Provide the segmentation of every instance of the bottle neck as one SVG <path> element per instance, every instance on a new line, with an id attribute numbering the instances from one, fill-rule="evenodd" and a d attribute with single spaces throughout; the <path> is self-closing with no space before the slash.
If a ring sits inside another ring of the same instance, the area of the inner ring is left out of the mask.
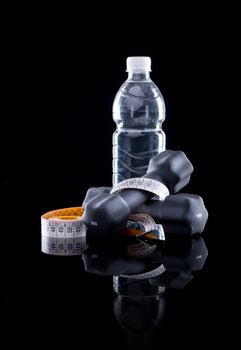
<path id="1" fill-rule="evenodd" d="M 134 71 L 129 71 L 128 74 L 128 80 L 140 81 L 145 80 L 149 80 L 150 78 L 150 72 L 148 71 L 140 71 L 132 70 Z"/>

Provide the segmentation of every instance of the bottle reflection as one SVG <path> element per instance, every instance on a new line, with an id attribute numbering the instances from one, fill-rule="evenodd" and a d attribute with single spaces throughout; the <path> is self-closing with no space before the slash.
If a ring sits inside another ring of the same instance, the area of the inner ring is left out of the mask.
<path id="1" fill-rule="evenodd" d="M 199 271 L 203 268 L 208 252 L 204 241 L 202 237 L 182 237 L 175 235 L 169 235 L 165 242 L 144 238 L 128 237 L 122 239 L 109 241 L 104 244 L 90 244 L 82 256 L 87 271 L 92 273 L 113 276 L 113 289 L 117 295 L 114 301 L 114 313 L 117 320 L 121 327 L 128 335 L 128 342 L 130 347 L 149 348 L 150 335 L 159 325 L 164 315 L 165 307 L 164 293 L 166 288 L 182 289 L 192 280 L 194 271 Z"/>
<path id="2" fill-rule="evenodd" d="M 160 323 L 164 315 L 165 307 L 165 302 L 163 296 L 164 288 L 160 286 L 154 286 L 149 283 L 148 280 L 134 282 L 120 277 L 114 278 L 114 288 L 117 293 L 117 297 L 114 301 L 114 313 L 117 320 L 121 327 L 128 335 L 128 343 L 131 348 L 135 345 L 139 348 L 143 348 L 148 347 L 150 342 L 149 339 L 150 336 Z"/>

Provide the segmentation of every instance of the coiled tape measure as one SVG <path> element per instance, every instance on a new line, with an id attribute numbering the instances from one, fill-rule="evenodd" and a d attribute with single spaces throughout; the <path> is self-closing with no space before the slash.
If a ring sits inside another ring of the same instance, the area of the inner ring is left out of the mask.
<path id="1" fill-rule="evenodd" d="M 86 243 L 86 226 L 82 220 L 83 211 L 83 207 L 74 207 L 72 208 L 68 208 L 50 211 L 43 215 L 42 214 L 41 221 L 42 247 L 41 249 L 43 253 L 54 255 L 79 255 L 82 253 Z"/>
<path id="2" fill-rule="evenodd" d="M 80 255 L 86 247 L 86 236 L 87 228 L 85 224 L 82 220 L 83 213 L 84 211 L 82 207 L 73 207 L 50 211 L 41 216 L 41 225 L 42 245 L 41 249 L 43 253 L 54 255 Z M 165 240 L 165 237 L 162 225 L 156 224 L 152 217 L 146 214 L 131 214 L 128 219 L 126 233 L 137 237 L 145 234 L 147 238 L 162 240 Z M 133 178 L 122 181 L 113 188 L 110 194 L 117 192 L 124 189 L 141 189 L 152 193 L 157 196 L 158 196 L 159 200 L 164 200 L 169 194 L 167 187 L 161 183 L 155 180 L 146 178 Z"/>

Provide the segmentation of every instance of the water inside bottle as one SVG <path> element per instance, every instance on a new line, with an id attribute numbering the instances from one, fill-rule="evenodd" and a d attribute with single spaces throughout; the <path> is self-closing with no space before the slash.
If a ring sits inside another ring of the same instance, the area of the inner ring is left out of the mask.
<path id="1" fill-rule="evenodd" d="M 150 159 L 160 152 L 165 149 L 165 136 L 162 130 L 156 131 L 149 130 L 135 131 L 126 131 L 122 129 L 121 132 L 116 131 L 113 136 L 113 183 L 116 184 L 128 178 L 139 177 L 143 176 L 147 171 L 148 166 Z"/>

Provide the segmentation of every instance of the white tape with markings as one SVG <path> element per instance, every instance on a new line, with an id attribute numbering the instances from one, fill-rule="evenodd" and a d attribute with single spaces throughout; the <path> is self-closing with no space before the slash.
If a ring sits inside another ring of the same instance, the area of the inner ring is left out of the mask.
<path id="1" fill-rule="evenodd" d="M 116 192 L 120 191 L 124 189 L 138 189 L 150 192 L 159 197 L 157 198 L 162 201 L 169 195 L 169 191 L 167 187 L 162 183 L 156 180 L 142 177 L 140 178 L 133 178 L 127 179 L 119 183 L 112 189 L 110 193 L 112 194 Z"/>
<path id="2" fill-rule="evenodd" d="M 68 208 L 55 210 L 48 212 L 41 217 L 41 226 L 42 244 L 41 249 L 43 253 L 54 255 L 80 255 L 83 251 L 86 241 L 86 226 L 82 220 L 83 211 L 83 207 L 75 207 L 73 208 Z"/>

